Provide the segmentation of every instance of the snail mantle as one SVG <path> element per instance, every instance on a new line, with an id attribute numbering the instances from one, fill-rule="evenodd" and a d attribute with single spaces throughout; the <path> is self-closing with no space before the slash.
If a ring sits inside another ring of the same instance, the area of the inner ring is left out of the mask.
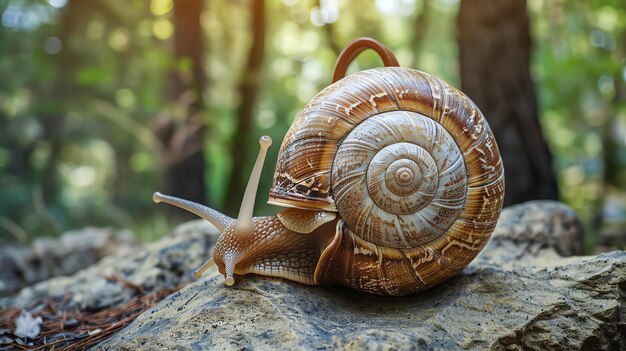
<path id="1" fill-rule="evenodd" d="M 222 233 L 215 246 L 213 256 L 195 272 L 198 278 L 211 266 L 216 265 L 228 285 L 234 285 L 236 275 L 254 274 L 284 278 L 309 285 L 324 284 L 340 285 L 379 295 L 406 295 L 427 289 L 448 280 L 470 263 L 488 242 L 500 215 L 504 193 L 504 172 L 495 138 L 481 112 L 467 96 L 439 78 L 416 70 L 400 67 L 392 52 L 385 46 L 370 38 L 360 38 L 348 45 L 338 57 L 332 84 L 319 93 L 297 116 L 282 142 L 268 202 L 286 208 L 273 217 L 252 217 L 254 201 L 266 152 L 272 140 L 265 136 L 260 139 L 261 149 L 245 192 L 238 218 L 231 218 L 203 205 L 157 193 L 153 197 L 155 202 L 166 202 L 194 213 L 215 225 Z M 365 49 L 372 49 L 380 55 L 385 67 L 370 69 L 345 76 L 349 64 Z"/>

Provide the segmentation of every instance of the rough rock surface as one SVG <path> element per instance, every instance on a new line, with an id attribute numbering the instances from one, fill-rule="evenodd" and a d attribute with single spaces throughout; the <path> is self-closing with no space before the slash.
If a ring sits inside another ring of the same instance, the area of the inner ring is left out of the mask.
<path id="1" fill-rule="evenodd" d="M 225 288 L 221 277 L 213 275 L 172 295 L 139 317 L 129 327 L 97 347 L 126 350 L 147 349 L 271 349 L 422 350 L 489 349 L 523 350 L 624 349 L 624 290 L 626 282 L 626 253 L 614 252 L 550 268 L 506 270 L 494 265 L 481 263 L 473 265 L 460 276 L 427 292 L 412 296 L 396 298 L 374 296 L 334 287 L 306 287 L 294 283 L 257 277 L 242 278 L 233 288 Z"/>
<path id="2" fill-rule="evenodd" d="M 507 350 L 626 350 L 626 252 L 617 251 L 590 257 L 560 256 L 579 252 L 582 236 L 579 225 L 571 209 L 555 202 L 541 201 L 508 208 L 504 212 L 493 239 L 478 258 L 459 275 L 444 284 L 422 293 L 404 297 L 383 297 L 370 295 L 339 287 L 306 286 L 282 280 L 251 276 L 239 277 L 232 288 L 224 286 L 222 277 L 212 270 L 202 279 L 171 295 L 140 316 L 127 328 L 100 344 L 95 349 L 147 350 L 158 349 L 250 349 L 431 350 L 484 349 Z M 123 301 L 136 292 L 124 287 L 114 288 L 115 283 L 106 280 L 92 292 L 86 287 L 98 281 L 103 272 L 118 274 L 149 290 L 188 281 L 188 272 L 208 256 L 207 246 L 215 239 L 215 232 L 206 224 L 193 222 L 176 230 L 173 235 L 127 257 L 115 255 L 72 277 L 44 282 L 25 290 L 15 298 L 0 300 L 0 304 L 17 305 L 41 295 L 48 288 L 57 293 L 71 291 L 78 296 L 74 302 L 85 308 L 98 308 Z"/>
<path id="3" fill-rule="evenodd" d="M 95 310 L 117 306 L 129 301 L 137 292 L 135 287 L 139 287 L 146 293 L 174 287 L 192 281 L 191 268 L 198 266 L 210 255 L 210 250 L 219 234 L 213 226 L 202 220 L 196 220 L 181 225 L 174 230 L 172 234 L 156 242 L 148 244 L 141 249 L 137 247 L 122 250 L 104 258 L 97 263 L 69 277 L 56 277 L 22 289 L 16 296 L 0 298 L 0 307 L 17 306 L 25 305 L 34 300 L 49 296 L 61 296 L 67 293 L 73 294 L 69 302 L 70 307 L 76 306 L 86 310 Z M 116 277 L 121 278 L 131 284 L 122 284 Z"/>
<path id="4" fill-rule="evenodd" d="M 563 257 L 582 255 L 583 251 L 584 238 L 582 226 L 573 210 L 561 203 L 554 201 L 533 201 L 518 205 L 510 206 L 503 211 L 490 241 L 485 248 L 477 258 L 477 262 L 484 261 L 491 262 L 504 268 L 511 269 L 516 266 L 525 267 L 564 264 Z"/>
<path id="5" fill-rule="evenodd" d="M 127 231 L 118 231 L 107 228 L 85 228 L 81 230 L 68 232 L 58 238 L 42 237 L 36 239 L 30 247 L 23 247 L 0 243 L 0 296 L 14 293 L 26 286 L 57 276 L 69 275 L 93 264 L 104 257 L 121 250 L 130 250 L 138 248 L 138 244 L 131 232 Z"/>

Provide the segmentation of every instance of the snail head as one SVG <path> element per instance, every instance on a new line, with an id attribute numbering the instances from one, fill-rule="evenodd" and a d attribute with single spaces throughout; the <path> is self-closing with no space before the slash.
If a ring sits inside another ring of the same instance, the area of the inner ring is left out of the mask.
<path id="1" fill-rule="evenodd" d="M 191 212 L 210 222 L 222 233 L 216 242 L 213 258 L 208 260 L 193 273 L 198 280 L 206 270 L 216 265 L 225 278 L 225 285 L 234 285 L 234 275 L 237 263 L 245 257 L 247 243 L 251 242 L 255 231 L 253 217 L 253 212 L 256 194 L 263 165 L 268 149 L 272 142 L 270 136 L 262 136 L 259 141 L 261 147 L 248 183 L 245 192 L 237 219 L 232 218 L 206 206 L 186 200 L 166 195 L 156 192 L 153 196 L 153 202 L 158 203 L 163 202 Z"/>

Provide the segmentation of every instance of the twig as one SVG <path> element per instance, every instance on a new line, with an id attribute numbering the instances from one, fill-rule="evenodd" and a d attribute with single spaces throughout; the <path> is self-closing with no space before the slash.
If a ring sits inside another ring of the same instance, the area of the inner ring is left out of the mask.
<path id="1" fill-rule="evenodd" d="M 109 275 L 103 275 L 108 281 L 115 282 L 119 283 L 126 287 L 133 289 L 139 293 L 139 294 L 143 295 L 145 294 L 145 290 L 142 286 L 135 283 L 117 274 L 111 274 Z"/>

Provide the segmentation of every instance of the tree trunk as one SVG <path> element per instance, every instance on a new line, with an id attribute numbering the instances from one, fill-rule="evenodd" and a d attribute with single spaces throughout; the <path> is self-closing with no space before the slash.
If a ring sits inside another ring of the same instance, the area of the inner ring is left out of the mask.
<path id="1" fill-rule="evenodd" d="M 260 90 L 262 80 L 261 74 L 265 45 L 265 25 L 264 0 L 249 0 L 252 38 L 252 44 L 248 53 L 248 57 L 238 89 L 241 100 L 237 110 L 238 122 L 233 141 L 231 156 L 233 166 L 227 193 L 226 206 L 226 214 L 236 215 L 240 207 L 240 202 L 243 196 L 248 175 L 245 171 L 250 160 L 250 154 L 258 144 L 252 137 L 252 133 L 254 122 L 253 115 Z"/>
<path id="2" fill-rule="evenodd" d="M 203 5 L 203 0 L 174 0 L 173 17 L 175 29 L 174 40 L 174 53 L 177 61 L 188 60 L 191 65 L 191 72 L 181 72 L 177 70 L 171 74 L 169 93 L 170 97 L 186 108 L 186 118 L 177 120 L 168 116 L 163 117 L 155 123 L 155 133 L 165 147 L 166 154 L 162 155 L 164 162 L 164 192 L 199 203 L 204 203 L 206 198 L 204 182 L 204 167 L 203 144 L 205 125 L 201 114 L 205 106 L 202 99 L 202 93 L 205 87 L 205 74 L 203 68 L 203 34 L 200 21 Z M 183 211 L 179 211 L 171 207 L 172 212 L 182 215 Z"/>
<path id="3" fill-rule="evenodd" d="M 81 27 L 81 16 L 85 16 L 89 9 L 84 3 L 78 0 L 69 0 L 61 13 L 58 36 L 62 43 L 62 49 L 55 60 L 57 72 L 52 89 L 46 89 L 40 93 L 50 105 L 55 106 L 54 102 L 62 102 L 71 101 L 72 97 L 76 90 L 76 85 L 66 78 L 75 76 L 79 66 L 77 57 L 78 53 L 72 50 L 71 41 Z M 57 168 L 61 159 L 65 143 L 64 139 L 65 107 L 59 106 L 41 113 L 40 121 L 45 139 L 50 144 L 50 152 L 40 177 L 41 192 L 44 203 L 58 204 L 61 190 Z"/>
<path id="4" fill-rule="evenodd" d="M 497 140 L 505 167 L 506 186 L 505 205 L 536 199 L 558 199 L 558 191 L 556 180 L 551 167 L 551 156 L 539 125 L 536 93 L 530 72 L 531 39 L 529 31 L 529 24 L 525 0 L 492 1 L 488 0 L 462 0 L 457 20 L 457 36 L 459 47 L 462 89 L 477 105 L 488 120 Z"/>
<path id="5" fill-rule="evenodd" d="M 419 69 L 419 61 L 427 29 L 428 29 L 430 17 L 430 0 L 423 0 L 419 13 L 415 16 L 415 20 L 413 24 L 413 31 L 410 46 L 413 55 L 413 59 L 410 67 Z"/>

